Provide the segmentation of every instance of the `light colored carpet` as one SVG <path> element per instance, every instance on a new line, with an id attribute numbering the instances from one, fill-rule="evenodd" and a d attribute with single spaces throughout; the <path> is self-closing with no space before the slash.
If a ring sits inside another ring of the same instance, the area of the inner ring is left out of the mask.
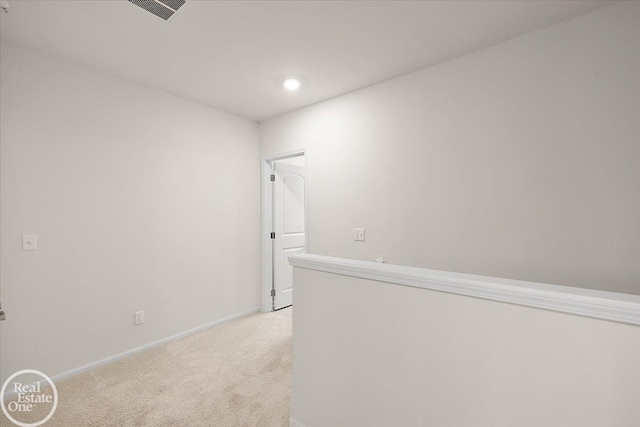
<path id="1" fill-rule="evenodd" d="M 289 416 L 292 375 L 292 318 L 274 313 L 252 315 L 171 343 L 163 345 L 128 358 L 58 383 L 59 403 L 55 415 L 44 426 L 119 426 L 202 426 L 212 427 L 243 426 L 280 427 L 289 425 Z M 0 423 L 3 427 L 14 425 L 1 415 Z"/>
<path id="2" fill-rule="evenodd" d="M 277 314 L 291 318 L 293 317 L 293 306 L 289 306 L 289 307 L 275 311 L 274 313 Z"/>

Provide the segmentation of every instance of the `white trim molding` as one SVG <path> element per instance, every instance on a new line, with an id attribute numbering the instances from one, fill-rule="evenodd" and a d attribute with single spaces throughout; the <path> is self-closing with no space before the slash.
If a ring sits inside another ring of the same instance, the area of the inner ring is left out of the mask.
<path id="1" fill-rule="evenodd" d="M 272 191 L 269 177 L 271 173 L 271 165 L 268 160 L 261 159 L 261 187 L 262 209 L 261 213 L 262 217 L 261 240 L 262 247 L 261 254 L 261 261 L 262 271 L 261 286 L 262 290 L 261 294 L 261 311 L 265 313 L 273 311 L 273 306 L 271 292 L 273 284 L 273 277 L 272 240 L 267 236 L 273 231 L 272 206 Z"/>
<path id="2" fill-rule="evenodd" d="M 260 311 L 260 308 L 256 307 L 197 327 L 160 340 L 111 356 L 59 374 L 51 376 L 51 380 L 55 383 L 57 383 L 68 378 L 76 376 L 97 368 L 104 366 L 164 344 L 213 328 L 240 318 L 254 314 Z M 17 394 L 14 392 L 5 392 L 5 395 L 0 397 L 6 401 L 12 399 Z M 39 382 L 43 388 L 47 386 L 45 380 Z"/>
<path id="3" fill-rule="evenodd" d="M 262 299 L 261 311 L 265 313 L 273 311 L 273 298 L 270 293 L 273 287 L 273 241 L 270 237 L 270 234 L 273 230 L 273 200 L 272 187 L 270 179 L 273 163 L 275 161 L 301 156 L 305 157 L 305 163 L 308 162 L 308 152 L 307 148 L 300 148 L 271 155 L 261 158 L 261 187 L 262 236 L 261 240 L 262 244 Z M 308 177 L 305 181 L 305 228 L 306 248 L 309 248 L 309 243 L 308 220 L 309 216 L 308 201 Z"/>
<path id="4" fill-rule="evenodd" d="M 308 254 L 289 256 L 290 263 L 295 267 L 321 271 L 408 286 L 509 303 L 583 316 L 636 325 L 640 325 L 640 295 L 627 294 L 499 278 L 389 264 Z"/>
<path id="5" fill-rule="evenodd" d="M 306 427 L 306 426 L 298 421 L 291 417 L 290 420 L 290 427 Z"/>

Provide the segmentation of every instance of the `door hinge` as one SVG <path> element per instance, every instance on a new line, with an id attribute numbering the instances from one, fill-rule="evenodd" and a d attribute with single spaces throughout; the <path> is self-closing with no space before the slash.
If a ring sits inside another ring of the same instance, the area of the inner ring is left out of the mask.
<path id="1" fill-rule="evenodd" d="M 272 289 L 271 292 L 271 296 L 274 297 L 275 297 L 276 291 L 275 293 L 275 289 Z"/>
<path id="2" fill-rule="evenodd" d="M 275 232 L 271 232 L 270 234 L 270 238 L 273 239 L 277 238 L 276 237 L 276 233 Z"/>
<path id="3" fill-rule="evenodd" d="M 273 181 L 271 182 L 275 181 L 275 176 L 276 175 L 272 174 L 270 176 L 270 181 Z"/>

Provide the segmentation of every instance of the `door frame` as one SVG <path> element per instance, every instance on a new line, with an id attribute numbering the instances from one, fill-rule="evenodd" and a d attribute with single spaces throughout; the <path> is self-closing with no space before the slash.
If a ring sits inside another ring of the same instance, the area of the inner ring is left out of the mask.
<path id="1" fill-rule="evenodd" d="M 271 183 L 270 178 L 273 162 L 294 157 L 304 156 L 306 170 L 308 162 L 307 155 L 309 151 L 305 148 L 300 148 L 261 158 L 261 184 L 262 206 L 262 276 L 262 302 L 261 311 L 265 313 L 273 311 L 273 300 L 271 295 L 271 291 L 273 287 L 273 246 L 270 234 L 273 230 L 273 187 Z M 308 227 L 309 221 L 308 198 L 308 172 L 305 179 L 305 198 L 304 202 L 305 216 L 305 251 L 308 251 L 309 245 L 309 238 Z"/>

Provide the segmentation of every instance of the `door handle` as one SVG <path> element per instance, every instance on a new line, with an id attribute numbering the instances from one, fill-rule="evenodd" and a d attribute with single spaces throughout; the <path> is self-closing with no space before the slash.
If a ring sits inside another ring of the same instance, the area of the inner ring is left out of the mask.
<path id="1" fill-rule="evenodd" d="M 0 321 L 1 321 L 5 320 L 6 316 L 5 317 L 5 313 L 2 309 L 2 307 L 0 304 Z"/>

